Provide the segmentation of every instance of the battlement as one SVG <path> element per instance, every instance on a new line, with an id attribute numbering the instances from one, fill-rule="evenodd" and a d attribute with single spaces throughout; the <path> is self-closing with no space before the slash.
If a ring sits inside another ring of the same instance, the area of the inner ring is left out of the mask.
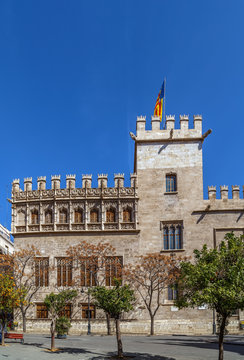
<path id="1" fill-rule="evenodd" d="M 151 129 L 146 131 L 146 116 L 138 116 L 136 129 L 137 131 L 135 140 L 139 141 L 162 140 L 175 140 L 194 139 L 194 138 L 203 140 L 202 135 L 202 115 L 193 115 L 194 128 L 189 128 L 189 115 L 180 115 L 180 129 L 175 129 L 175 115 L 166 115 L 166 120 L 165 129 L 160 129 L 161 123 L 159 116 L 151 116 Z"/>
<path id="2" fill-rule="evenodd" d="M 223 185 L 221 186 L 220 187 L 220 199 L 217 199 L 216 196 L 216 186 L 208 186 L 208 199 L 211 200 L 241 200 L 239 199 L 244 200 L 241 198 L 240 197 L 240 186 L 238 185 L 232 185 L 232 197 L 229 196 L 229 189 L 227 185 Z M 244 185 L 243 187 L 243 198 L 244 198 Z"/>
<path id="3" fill-rule="evenodd" d="M 32 190 L 32 178 L 24 178 L 24 192 L 29 192 L 33 192 L 37 190 L 43 191 L 47 190 L 46 187 L 46 176 L 42 176 L 37 178 L 37 186 L 36 190 Z M 92 189 L 92 175 L 88 174 L 82 174 L 82 180 L 81 189 Z M 98 189 L 106 189 L 108 184 L 108 174 L 98 174 L 97 180 L 98 182 Z M 63 190 L 60 188 L 61 180 L 61 175 L 52 175 L 51 178 L 51 190 Z M 124 174 L 120 173 L 114 175 L 114 188 L 124 188 Z M 76 175 L 74 174 L 72 175 L 66 175 L 66 189 L 76 189 Z M 20 179 L 14 179 L 12 183 L 12 193 L 13 195 L 17 193 L 23 192 L 20 188 Z M 137 176 L 133 172 L 130 176 L 130 188 L 137 188 Z"/>

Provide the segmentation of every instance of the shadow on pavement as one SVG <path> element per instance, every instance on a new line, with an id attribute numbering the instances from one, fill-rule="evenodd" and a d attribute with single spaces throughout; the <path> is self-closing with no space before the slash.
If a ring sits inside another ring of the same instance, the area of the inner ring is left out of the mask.
<path id="1" fill-rule="evenodd" d="M 157 355 L 153 355 L 145 353 L 129 353 L 125 352 L 124 355 L 124 359 L 129 359 L 138 360 L 136 359 L 145 360 L 177 360 L 174 358 L 170 357 L 166 357 Z M 115 353 L 108 353 L 107 355 L 92 357 L 91 360 L 105 360 L 118 359 L 118 358 Z"/>

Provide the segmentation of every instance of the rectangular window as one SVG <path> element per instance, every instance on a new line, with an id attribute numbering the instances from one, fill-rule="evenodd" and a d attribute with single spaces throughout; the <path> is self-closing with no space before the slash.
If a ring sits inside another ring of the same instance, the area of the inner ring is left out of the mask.
<path id="1" fill-rule="evenodd" d="M 98 260 L 95 258 L 84 258 L 81 262 L 81 286 L 89 287 L 90 286 L 95 286 L 96 284 L 96 279 L 98 267 Z"/>
<path id="2" fill-rule="evenodd" d="M 183 249 L 183 224 L 181 220 L 180 222 L 166 223 L 164 223 L 163 228 L 163 242 L 164 250 L 176 250 Z"/>
<path id="3" fill-rule="evenodd" d="M 57 286 L 71 286 L 72 284 L 72 260 L 71 260 L 68 258 L 57 258 Z"/>
<path id="4" fill-rule="evenodd" d="M 88 310 L 88 303 L 83 303 L 82 306 L 82 318 L 84 319 L 88 319 L 89 311 L 90 313 L 90 319 L 95 319 L 96 315 L 96 309 L 94 305 L 92 304 L 90 304 L 90 310 Z"/>
<path id="5" fill-rule="evenodd" d="M 166 177 L 166 192 L 175 192 L 177 191 L 177 187 L 176 176 L 175 174 L 167 174 Z"/>
<path id="6" fill-rule="evenodd" d="M 106 286 L 114 286 L 115 284 L 114 279 L 122 279 L 122 273 L 123 261 L 123 257 L 121 256 L 112 256 L 106 258 L 105 268 L 106 278 Z"/>
<path id="7" fill-rule="evenodd" d="M 39 303 L 41 304 L 36 304 L 36 315 L 37 319 L 47 319 L 48 317 L 48 311 L 46 305 L 43 303 Z"/>
<path id="8" fill-rule="evenodd" d="M 49 258 L 44 258 L 36 258 L 35 261 L 35 284 L 37 287 L 41 286 L 39 287 L 49 286 Z"/>
<path id="9" fill-rule="evenodd" d="M 168 300 L 172 300 L 172 301 L 177 299 L 178 294 L 178 290 L 176 285 L 172 286 L 168 286 Z"/>
<path id="10" fill-rule="evenodd" d="M 72 305 L 70 304 L 66 304 L 65 307 L 64 311 L 61 311 L 59 314 L 59 316 L 64 316 L 68 318 L 71 318 L 72 312 Z"/>

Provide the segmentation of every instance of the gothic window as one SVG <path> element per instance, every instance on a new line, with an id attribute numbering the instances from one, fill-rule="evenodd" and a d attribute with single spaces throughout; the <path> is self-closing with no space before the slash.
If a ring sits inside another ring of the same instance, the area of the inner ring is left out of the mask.
<path id="1" fill-rule="evenodd" d="M 106 279 L 106 286 L 114 286 L 115 284 L 115 279 L 121 279 L 122 277 L 123 257 L 121 256 L 110 256 L 106 257 L 105 269 Z"/>
<path id="2" fill-rule="evenodd" d="M 98 267 L 98 262 L 97 258 L 93 257 L 89 258 L 90 257 L 86 258 L 82 258 L 84 259 L 81 261 L 81 286 L 89 287 L 91 286 L 95 286 L 96 284 L 96 279 Z"/>
<path id="3" fill-rule="evenodd" d="M 111 223 L 111 222 L 115 222 L 115 211 L 114 209 L 110 209 L 106 211 L 106 222 Z"/>
<path id="4" fill-rule="evenodd" d="M 49 286 L 49 258 L 44 258 L 36 258 L 35 261 L 35 284 L 37 287 L 41 286 L 39 287 Z"/>
<path id="5" fill-rule="evenodd" d="M 61 209 L 59 212 L 59 223 L 67 223 L 68 221 L 68 214 L 66 209 Z"/>
<path id="6" fill-rule="evenodd" d="M 26 215 L 25 211 L 21 210 L 17 213 L 17 224 L 21 226 L 24 226 L 25 224 L 26 219 Z"/>
<path id="7" fill-rule="evenodd" d="M 168 286 L 168 300 L 172 300 L 172 301 L 177 299 L 178 294 L 178 290 L 177 285 L 172 285 L 174 286 Z"/>
<path id="8" fill-rule="evenodd" d="M 93 208 L 90 212 L 90 221 L 91 223 L 95 223 L 99 221 L 99 215 L 98 217 L 99 213 L 98 210 L 94 209 Z"/>
<path id="9" fill-rule="evenodd" d="M 36 315 L 37 319 L 47 319 L 48 317 L 48 311 L 46 305 L 43 303 L 38 303 L 40 304 L 36 304 Z"/>
<path id="10" fill-rule="evenodd" d="M 74 212 L 74 223 L 82 223 L 83 221 L 83 213 L 82 209 L 76 209 Z"/>
<path id="11" fill-rule="evenodd" d="M 94 305 L 92 304 L 89 305 L 90 310 L 88 310 L 88 303 L 83 303 L 82 306 L 82 318 L 85 319 L 89 319 L 87 318 L 90 317 L 90 319 L 95 319 L 96 315 L 96 309 Z M 89 316 L 89 312 L 90 312 L 90 316 Z"/>
<path id="12" fill-rule="evenodd" d="M 52 209 L 51 211 L 50 209 L 46 211 L 45 214 L 45 224 L 49 224 L 53 223 L 52 213 Z"/>
<path id="13" fill-rule="evenodd" d="M 38 224 L 39 222 L 38 216 L 39 218 L 38 210 L 32 210 L 31 213 L 31 224 Z"/>
<path id="14" fill-rule="evenodd" d="M 123 210 L 123 222 L 132 222 L 132 210 L 129 208 L 127 208 Z"/>
<path id="15" fill-rule="evenodd" d="M 170 224 L 166 224 L 163 228 L 163 240 L 164 250 L 175 250 L 182 249 L 183 247 L 183 238 L 182 234 L 183 224 L 176 224 L 178 225 Z"/>
<path id="16" fill-rule="evenodd" d="M 167 174 L 166 177 L 166 192 L 176 192 L 177 190 L 177 181 L 176 174 Z"/>
<path id="17" fill-rule="evenodd" d="M 58 258 L 57 261 L 57 286 L 71 286 L 72 284 L 72 261 L 68 258 Z"/>

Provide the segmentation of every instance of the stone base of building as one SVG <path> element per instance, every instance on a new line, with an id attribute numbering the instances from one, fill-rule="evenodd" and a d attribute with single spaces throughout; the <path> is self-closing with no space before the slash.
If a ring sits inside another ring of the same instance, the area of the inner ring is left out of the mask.
<path id="1" fill-rule="evenodd" d="M 174 334 L 181 335 L 210 335 L 213 331 L 213 326 L 212 322 L 208 322 L 198 321 L 194 322 L 191 320 L 155 320 L 155 335 L 170 335 Z M 121 332 L 124 334 L 131 334 L 146 335 L 150 334 L 150 321 L 148 320 L 143 321 L 133 320 L 121 320 Z M 34 333 L 49 333 L 50 329 L 50 320 L 37 320 L 29 319 L 27 322 L 27 332 Z M 83 335 L 87 333 L 87 321 L 81 320 L 72 320 L 72 326 L 69 332 L 70 335 Z M 102 335 L 107 333 L 106 321 L 97 319 L 95 320 L 91 320 L 91 330 L 93 334 L 100 334 Z M 243 334 L 244 330 L 240 330 L 239 320 L 231 320 L 228 326 L 228 330 L 229 334 Z M 115 326 L 113 321 L 111 321 L 111 328 L 113 333 L 115 333 Z M 22 329 L 22 323 L 19 321 L 18 331 Z"/>

